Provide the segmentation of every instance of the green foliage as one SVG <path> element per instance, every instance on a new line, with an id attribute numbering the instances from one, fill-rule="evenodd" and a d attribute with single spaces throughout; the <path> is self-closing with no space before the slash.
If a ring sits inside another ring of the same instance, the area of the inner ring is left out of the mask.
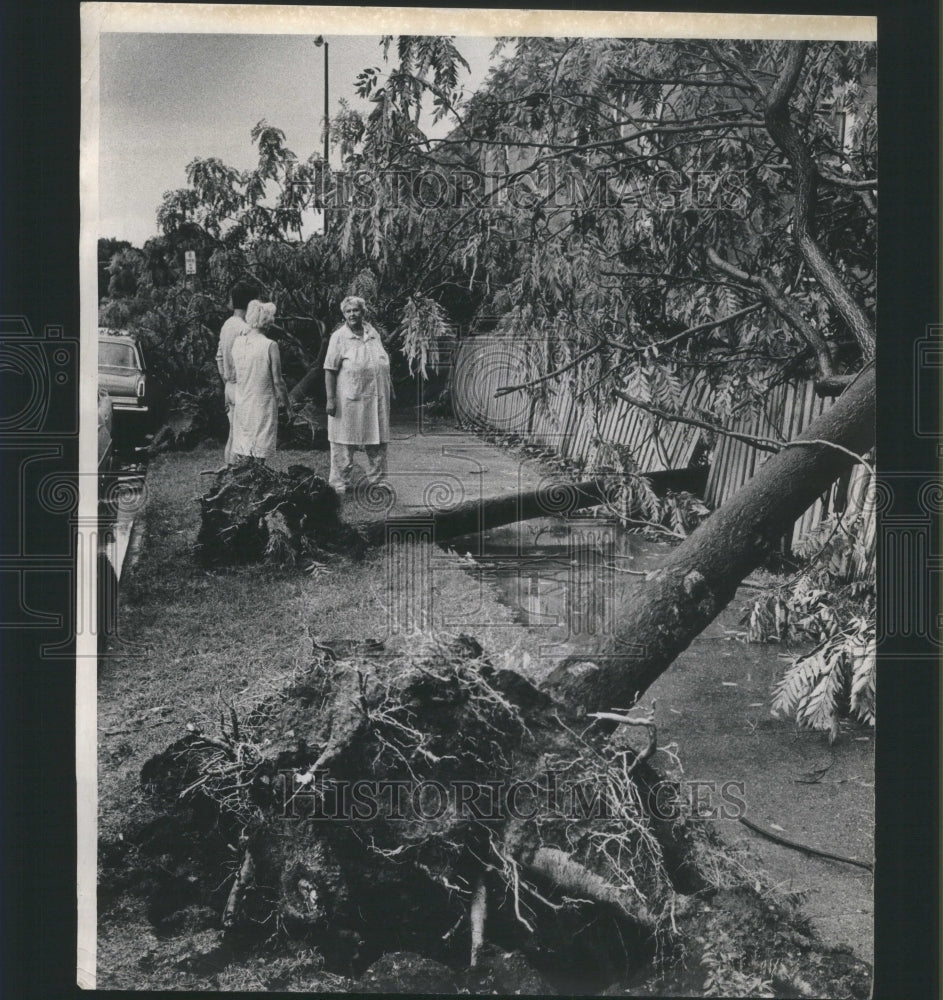
<path id="1" fill-rule="evenodd" d="M 148 241 L 143 249 L 113 248 L 107 240 L 100 244 L 100 257 L 111 251 L 107 297 L 100 303 L 100 324 L 129 331 L 144 345 L 150 367 L 167 394 L 167 423 L 158 436 L 169 445 L 192 443 L 203 434 L 224 433 L 220 384 L 215 362 L 219 330 L 227 315 L 228 291 L 237 280 L 249 280 L 279 307 L 275 336 L 282 340 L 283 365 L 289 378 L 298 378 L 313 364 L 325 336 L 340 323 L 339 302 L 349 289 L 368 298 L 377 292 L 369 273 L 339 259 L 324 239 L 299 240 L 302 213 L 310 205 L 320 166 L 314 162 L 302 163 L 286 145 L 284 133 L 261 120 L 250 132 L 258 151 L 258 166 L 247 172 L 236 171 L 215 158 L 193 160 L 187 167 L 188 188 L 166 193 L 156 216 L 163 235 Z M 184 250 L 196 251 L 198 273 L 194 278 L 183 273 Z"/>
<path id="2" fill-rule="evenodd" d="M 661 538 L 666 534 L 679 539 L 687 537 L 711 512 L 700 499 L 685 491 L 668 491 L 662 498 L 655 493 L 646 477 L 641 474 L 630 448 L 597 439 L 593 473 L 605 477 L 610 476 L 611 490 L 608 508 L 627 530 Z"/>
<path id="3" fill-rule="evenodd" d="M 461 79 L 468 66 L 448 36 L 402 36 L 383 39 L 383 65 L 366 67 L 357 78 L 357 92 L 373 102 L 366 117 L 343 103 L 330 126 L 349 173 L 333 174 L 317 153 L 303 159 L 290 149 L 285 132 L 262 119 L 250 132 L 258 155 L 255 167 L 241 172 L 212 157 L 189 163 L 186 187 L 166 193 L 157 215 L 164 245 L 145 249 L 145 262 L 123 261 L 107 309 L 127 323 L 150 328 L 161 351 L 201 357 L 202 327 L 181 324 L 196 290 L 222 305 L 229 282 L 252 277 L 277 304 L 287 333 L 288 370 L 303 370 L 337 321 L 338 300 L 351 288 L 364 289 L 378 327 L 398 331 L 408 373 L 427 374 L 434 341 L 486 315 L 504 315 L 501 329 L 519 341 L 551 343 L 539 372 L 553 371 L 553 358 L 585 355 L 567 376 L 574 389 L 593 387 L 605 403 L 613 386 L 628 386 L 670 413 L 686 409 L 684 369 L 702 368 L 711 387 L 708 416 L 723 421 L 767 392 L 772 380 L 813 372 L 812 353 L 802 337 L 747 284 L 727 279 L 709 266 L 706 253 L 713 248 L 745 272 L 770 277 L 830 345 L 845 370 L 860 364 L 860 350 L 844 321 L 809 273 L 792 239 L 793 174 L 761 122 L 761 104 L 747 80 L 770 81 L 782 68 L 789 43 L 753 41 L 682 44 L 631 39 L 532 38 L 502 41 L 500 59 L 477 94 L 464 94 Z M 791 104 L 792 121 L 823 174 L 871 177 L 877 165 L 873 46 L 847 43 L 811 44 Z M 817 188 L 815 235 L 847 288 L 870 310 L 874 299 L 875 223 L 872 194 L 823 181 Z M 179 273 L 182 249 L 198 250 L 200 286 L 194 290 Z M 422 130 L 428 114 L 453 126 L 444 138 L 431 138 Z M 325 233 L 304 235 L 313 210 L 326 205 Z M 754 311 L 703 332 L 691 329 L 753 305 Z M 152 316 L 171 301 L 176 320 L 171 331 Z M 844 144 L 835 128 L 839 112 L 847 118 Z M 150 270 L 151 286 L 137 271 Z"/>
<path id="4" fill-rule="evenodd" d="M 460 99 L 459 74 L 461 70 L 469 71 L 470 67 L 455 46 L 451 36 L 399 36 L 395 39 L 398 64 L 388 75 L 385 86 L 377 88 L 376 72 L 367 71 L 358 78 L 358 89 L 361 96 L 373 96 L 378 102 L 398 111 L 408 120 L 411 116 L 418 123 L 424 95 L 429 92 L 433 97 L 436 121 L 444 116 Z M 394 36 L 385 36 L 382 41 L 384 58 L 388 59 Z M 385 111 L 381 121 L 390 113 Z"/>
<path id="5" fill-rule="evenodd" d="M 434 350 L 436 345 L 447 339 L 453 332 L 441 305 L 426 296 L 409 299 L 403 311 L 403 318 L 398 334 L 402 341 L 402 350 L 409 362 L 411 371 L 420 374 L 423 379 L 427 379 L 429 369 L 436 371 L 436 364 Z"/>
<path id="6" fill-rule="evenodd" d="M 873 618 L 854 617 L 845 629 L 834 632 L 808 653 L 793 660 L 774 690 L 772 707 L 774 714 L 793 716 L 801 727 L 828 731 L 830 743 L 838 736 L 840 717 L 850 713 L 864 723 L 873 724 L 875 716 L 875 639 Z"/>
<path id="7" fill-rule="evenodd" d="M 824 519 L 795 544 L 795 554 L 799 557 L 810 561 L 814 567 L 815 578 L 824 586 L 831 587 L 859 583 L 859 590 L 866 590 L 870 571 L 869 564 L 869 551 L 865 539 L 874 529 L 873 499 L 868 499 L 866 512 L 832 515 Z M 872 483 L 869 489 L 869 497 L 873 490 Z"/>
<path id="8" fill-rule="evenodd" d="M 855 516 L 833 516 L 826 519 L 795 546 L 795 554 L 806 561 L 802 569 L 780 586 L 766 590 L 755 599 L 747 610 L 750 642 L 806 640 L 817 643 L 840 632 L 848 621 L 863 610 L 867 614 L 873 614 L 875 595 L 864 542 L 866 516 L 859 514 Z"/>
<path id="9" fill-rule="evenodd" d="M 366 127 L 362 115 L 350 107 L 346 99 L 342 98 L 338 100 L 339 110 L 330 123 L 330 134 L 332 147 L 340 150 L 342 160 L 352 157 L 363 136 Z"/>
<path id="10" fill-rule="evenodd" d="M 215 376 L 214 360 L 218 327 L 226 313 L 220 304 L 226 297 L 218 298 L 184 284 L 182 261 L 174 261 L 175 254 L 164 240 L 150 240 L 143 250 L 122 250 L 113 257 L 110 267 L 109 296 L 102 302 L 99 312 L 99 325 L 129 331 L 144 344 L 148 367 L 161 383 L 176 391 L 193 392 L 206 385 L 207 365 Z"/>
<path id="11" fill-rule="evenodd" d="M 669 491 L 663 499 L 663 507 L 665 511 L 662 518 L 674 532 L 681 537 L 685 537 L 695 530 L 700 523 L 709 516 L 710 510 L 698 497 L 686 491 Z"/>
<path id="12" fill-rule="evenodd" d="M 863 575 L 865 563 L 862 539 L 864 518 L 861 514 L 846 525 L 840 517 L 827 519 L 797 547 L 798 552 L 810 560 L 803 570 L 780 587 L 762 593 L 748 608 L 750 641 L 813 641 L 811 651 L 792 658 L 774 689 L 772 707 L 774 714 L 794 717 L 799 726 L 828 732 L 830 742 L 836 738 L 841 717 L 850 715 L 867 724 L 873 724 L 875 715 L 875 645 L 874 580 Z"/>
<path id="13" fill-rule="evenodd" d="M 744 959 L 742 943 L 721 929 L 709 940 L 704 942 L 701 962 L 707 971 L 702 988 L 704 997 L 750 997 L 769 998 L 777 996 L 773 988 L 772 977 L 765 977 L 754 971 L 743 971 Z"/>
<path id="14" fill-rule="evenodd" d="M 811 326 L 823 335 L 846 365 L 855 367 L 860 357 L 852 336 L 805 267 L 791 236 L 794 181 L 791 168 L 760 122 L 763 109 L 745 81 L 747 73 L 768 82 L 782 69 L 787 42 L 672 43 L 589 39 L 521 39 L 480 92 L 452 108 L 458 126 L 449 137 L 424 147 L 421 165 L 478 170 L 495 181 L 480 211 L 438 212 L 441 235 L 432 242 L 431 261 L 453 268 L 452 282 L 476 284 L 486 309 L 505 299 L 515 304 L 505 324 L 517 339 L 539 339 L 564 326 L 575 354 L 596 345 L 599 351 L 578 366 L 574 379 L 578 386 L 648 357 L 664 370 L 680 359 L 703 366 L 718 391 L 711 415 L 722 420 L 748 397 L 761 401 L 771 379 L 814 371 L 804 339 L 746 284 L 724 279 L 707 265 L 706 250 L 715 249 L 749 274 L 763 274 L 779 285 Z M 868 176 L 874 173 L 876 132 L 873 88 L 874 48 L 866 45 L 811 45 L 793 101 L 793 120 L 823 173 Z M 869 309 L 873 306 L 875 218 L 855 190 L 822 183 L 817 196 L 819 240 L 850 289 Z M 374 157 L 384 148 L 406 167 L 422 142 L 389 114 L 375 116 L 368 144 Z M 672 340 L 686 330 L 756 303 L 760 308 L 726 326 Z M 400 115 L 415 125 L 420 89 L 398 89 Z M 678 391 L 664 378 L 651 385 L 653 399 L 677 405 Z M 836 109 L 852 122 L 843 145 L 836 131 Z M 432 287 L 443 274 L 434 266 L 423 284 Z M 494 258 L 498 247 L 511 255 Z"/>
<path id="15" fill-rule="evenodd" d="M 131 244 L 127 241 L 110 238 L 99 238 L 98 243 L 98 295 L 99 301 L 107 295 L 111 276 L 110 266 L 115 255 L 121 251 L 131 249 Z"/>

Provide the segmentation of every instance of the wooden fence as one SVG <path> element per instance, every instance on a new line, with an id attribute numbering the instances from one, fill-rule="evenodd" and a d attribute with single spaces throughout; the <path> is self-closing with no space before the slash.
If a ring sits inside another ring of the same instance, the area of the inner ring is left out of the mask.
<path id="1" fill-rule="evenodd" d="M 531 388 L 496 396 L 498 388 L 532 381 L 546 362 L 538 345 L 524 345 L 509 338 L 478 337 L 463 341 L 455 357 L 452 390 L 454 412 L 462 423 L 514 435 L 580 463 L 587 472 L 605 461 L 610 447 L 626 448 L 642 472 L 688 468 L 704 435 L 699 428 L 658 418 L 623 401 L 602 405 L 598 394 L 590 391 L 577 398 L 561 380 L 548 380 Z M 787 546 L 791 548 L 833 514 L 843 513 L 846 522 L 862 514 L 854 570 L 859 579 L 873 575 L 875 546 L 874 485 L 866 468 L 859 464 L 811 505 L 795 525 Z M 832 403 L 817 396 L 811 382 L 786 383 L 771 390 L 760 408 L 746 409 L 727 426 L 748 435 L 789 441 Z M 769 455 L 740 440 L 716 435 L 704 500 L 715 509 L 748 481 Z M 684 411 L 706 408 L 711 388 L 699 374 L 692 376 L 683 394 Z"/>

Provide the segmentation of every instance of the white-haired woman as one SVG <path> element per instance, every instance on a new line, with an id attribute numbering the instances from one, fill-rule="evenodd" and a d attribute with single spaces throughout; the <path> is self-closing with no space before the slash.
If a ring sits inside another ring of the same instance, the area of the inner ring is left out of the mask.
<path id="1" fill-rule="evenodd" d="M 236 376 L 236 401 L 234 411 L 232 452 L 235 460 L 248 459 L 263 462 L 273 454 L 276 448 L 279 403 L 290 413 L 292 407 L 282 374 L 279 347 L 264 332 L 273 324 L 277 309 L 273 303 L 252 300 L 246 308 L 246 320 L 249 330 L 234 341 L 231 350 Z"/>
<path id="2" fill-rule="evenodd" d="M 368 464 L 367 479 L 371 482 L 381 481 L 386 474 L 391 388 L 390 361 L 376 330 L 364 321 L 365 301 L 358 296 L 347 296 L 340 304 L 345 323 L 332 334 L 324 360 L 329 439 L 331 451 L 330 484 L 341 494 L 351 485 L 355 451 L 365 451 Z"/>

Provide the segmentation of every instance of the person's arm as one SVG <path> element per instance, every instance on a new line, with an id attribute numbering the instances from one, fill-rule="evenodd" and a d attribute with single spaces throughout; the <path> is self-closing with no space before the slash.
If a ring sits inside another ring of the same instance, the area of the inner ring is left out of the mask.
<path id="1" fill-rule="evenodd" d="M 377 331 L 371 327 L 374 333 L 377 337 L 377 343 L 382 357 L 385 358 L 387 375 L 386 382 L 386 388 L 388 395 L 391 400 L 395 400 L 395 391 L 392 384 L 392 371 L 391 360 Z"/>
<path id="2" fill-rule="evenodd" d="M 293 409 L 282 373 L 280 359 L 280 352 L 277 343 L 271 342 L 269 348 L 270 368 L 276 395 L 280 404 L 291 414 Z"/>
<path id="3" fill-rule="evenodd" d="M 387 364 L 387 387 L 389 394 L 391 400 L 395 400 L 395 392 L 392 381 L 392 364 L 388 352 L 383 348 Z"/>
<path id="4" fill-rule="evenodd" d="M 221 378 L 225 383 L 227 380 L 227 375 L 224 362 L 223 337 L 222 331 L 219 340 L 218 349 L 216 355 L 216 365 Z"/>
<path id="5" fill-rule="evenodd" d="M 326 413 L 333 418 L 336 414 L 336 396 L 337 376 L 342 360 L 338 344 L 337 331 L 330 338 L 327 350 L 323 360 L 323 364 L 325 379 L 326 401 Z"/>
<path id="6" fill-rule="evenodd" d="M 332 369 L 324 369 L 325 378 L 326 400 L 326 413 L 330 416 L 335 416 L 336 412 L 336 393 L 337 371 Z"/>

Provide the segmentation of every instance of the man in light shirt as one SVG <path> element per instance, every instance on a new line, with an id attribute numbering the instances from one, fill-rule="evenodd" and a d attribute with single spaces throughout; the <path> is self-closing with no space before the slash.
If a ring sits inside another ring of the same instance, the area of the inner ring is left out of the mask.
<path id="1" fill-rule="evenodd" d="M 221 329 L 216 361 L 217 367 L 224 384 L 224 393 L 225 405 L 229 422 L 229 434 L 224 453 L 224 459 L 227 466 L 232 464 L 233 425 L 236 400 L 236 372 L 232 357 L 232 345 L 234 340 L 247 332 L 249 328 L 245 320 L 246 308 L 251 300 L 257 297 L 257 289 L 249 282 L 238 282 L 231 288 L 229 304 L 233 311 L 233 315 L 225 321 Z"/>

